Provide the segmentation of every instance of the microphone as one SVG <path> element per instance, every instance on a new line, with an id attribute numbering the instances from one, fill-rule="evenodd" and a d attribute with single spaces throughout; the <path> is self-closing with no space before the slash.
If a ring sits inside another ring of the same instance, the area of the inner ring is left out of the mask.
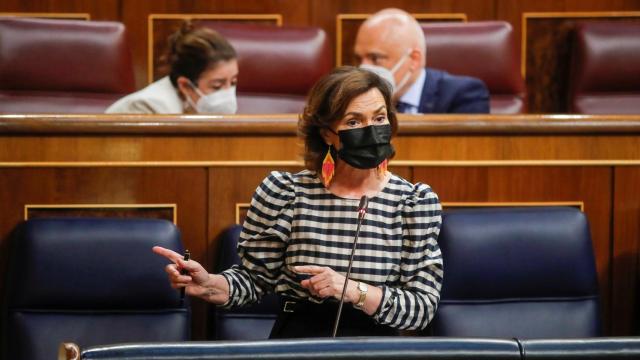
<path id="1" fill-rule="evenodd" d="M 358 218 L 356 231 L 348 265 L 347 274 L 346 272 L 345 280 L 340 299 L 337 313 L 334 325 L 332 336 L 334 339 L 336 336 L 339 323 L 345 295 L 354 257 L 361 225 L 363 221 L 365 215 L 367 211 L 369 200 L 367 196 L 363 195 L 360 200 L 358 207 Z"/>
<path id="2" fill-rule="evenodd" d="M 360 202 L 358 208 L 358 221 L 359 219 L 358 227 L 361 223 L 363 218 L 366 213 L 368 206 L 369 200 L 367 196 L 363 195 L 360 200 Z M 356 239 L 357 241 L 357 236 Z"/>

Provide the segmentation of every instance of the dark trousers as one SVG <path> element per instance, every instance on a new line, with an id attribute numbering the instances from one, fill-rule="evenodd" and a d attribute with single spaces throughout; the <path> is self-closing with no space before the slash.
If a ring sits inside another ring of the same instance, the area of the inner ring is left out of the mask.
<path id="1" fill-rule="evenodd" d="M 270 339 L 317 337 L 331 337 L 338 308 L 338 301 L 331 299 L 326 300 L 322 303 L 318 304 L 303 300 L 295 300 L 288 298 L 281 298 L 280 310 L 278 316 L 270 335 Z M 378 324 L 368 315 L 360 310 L 353 308 L 351 304 L 344 303 L 340 321 L 336 336 L 344 337 L 349 336 L 393 336 L 399 334 L 398 330 L 387 326 Z"/>

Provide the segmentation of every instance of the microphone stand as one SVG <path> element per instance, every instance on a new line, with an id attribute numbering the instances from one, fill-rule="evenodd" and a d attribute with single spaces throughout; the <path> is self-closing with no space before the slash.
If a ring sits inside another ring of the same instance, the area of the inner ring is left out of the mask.
<path id="1" fill-rule="evenodd" d="M 345 296 L 354 257 L 361 225 L 367 210 L 368 204 L 368 199 L 365 194 L 360 198 L 360 203 L 358 209 L 358 221 L 352 249 L 351 251 L 350 258 L 343 288 L 336 317 L 332 334 L 332 338 L 336 337 L 337 332 Z"/>

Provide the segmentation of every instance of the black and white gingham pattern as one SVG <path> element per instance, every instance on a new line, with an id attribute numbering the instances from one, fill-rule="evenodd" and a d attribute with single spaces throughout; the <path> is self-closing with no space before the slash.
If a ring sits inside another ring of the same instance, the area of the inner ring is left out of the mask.
<path id="1" fill-rule="evenodd" d="M 274 291 L 296 298 L 319 302 L 324 301 L 310 296 L 291 270 L 291 266 L 311 264 L 330 267 L 341 273 L 346 273 L 356 227 L 358 199 L 340 198 L 327 191 L 314 173 L 306 170 L 299 173 L 272 172 L 256 190 L 240 238 L 239 248 L 242 264 L 222 272 L 229 282 L 231 299 L 226 307 L 239 306 L 257 301 L 266 292 Z M 442 257 L 437 242 L 441 221 L 441 206 L 436 195 L 429 186 L 419 183 L 414 185 L 394 174 L 382 192 L 370 199 L 368 210 L 361 228 L 351 278 L 379 287 L 383 290 L 383 300 L 374 317 L 377 322 L 401 329 L 423 329 L 433 316 L 438 304 L 443 275 Z"/>

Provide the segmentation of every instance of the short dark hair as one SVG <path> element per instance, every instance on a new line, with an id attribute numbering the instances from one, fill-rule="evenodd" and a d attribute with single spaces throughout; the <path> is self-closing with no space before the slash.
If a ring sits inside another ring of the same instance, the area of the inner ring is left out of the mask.
<path id="1" fill-rule="evenodd" d="M 167 57 L 170 68 L 170 79 L 173 85 L 177 87 L 177 78 L 181 76 L 186 77 L 195 84 L 202 73 L 211 67 L 216 65 L 219 61 L 228 61 L 237 57 L 235 50 L 227 40 L 216 31 L 205 27 L 194 27 L 191 22 L 187 21 L 182 24 L 181 28 L 169 37 L 169 52 Z"/>
<path id="2" fill-rule="evenodd" d="M 392 102 L 392 90 L 389 83 L 372 72 L 352 66 L 342 66 L 335 69 L 316 83 L 310 91 L 304 111 L 299 117 L 298 128 L 299 135 L 304 143 L 304 159 L 306 168 L 320 173 L 323 160 L 328 148 L 321 135 L 320 130 L 328 128 L 343 117 L 349 104 L 352 100 L 374 88 L 378 89 L 384 98 L 387 110 L 387 115 L 392 128 L 392 135 L 396 134 L 398 125 L 395 111 Z"/>

